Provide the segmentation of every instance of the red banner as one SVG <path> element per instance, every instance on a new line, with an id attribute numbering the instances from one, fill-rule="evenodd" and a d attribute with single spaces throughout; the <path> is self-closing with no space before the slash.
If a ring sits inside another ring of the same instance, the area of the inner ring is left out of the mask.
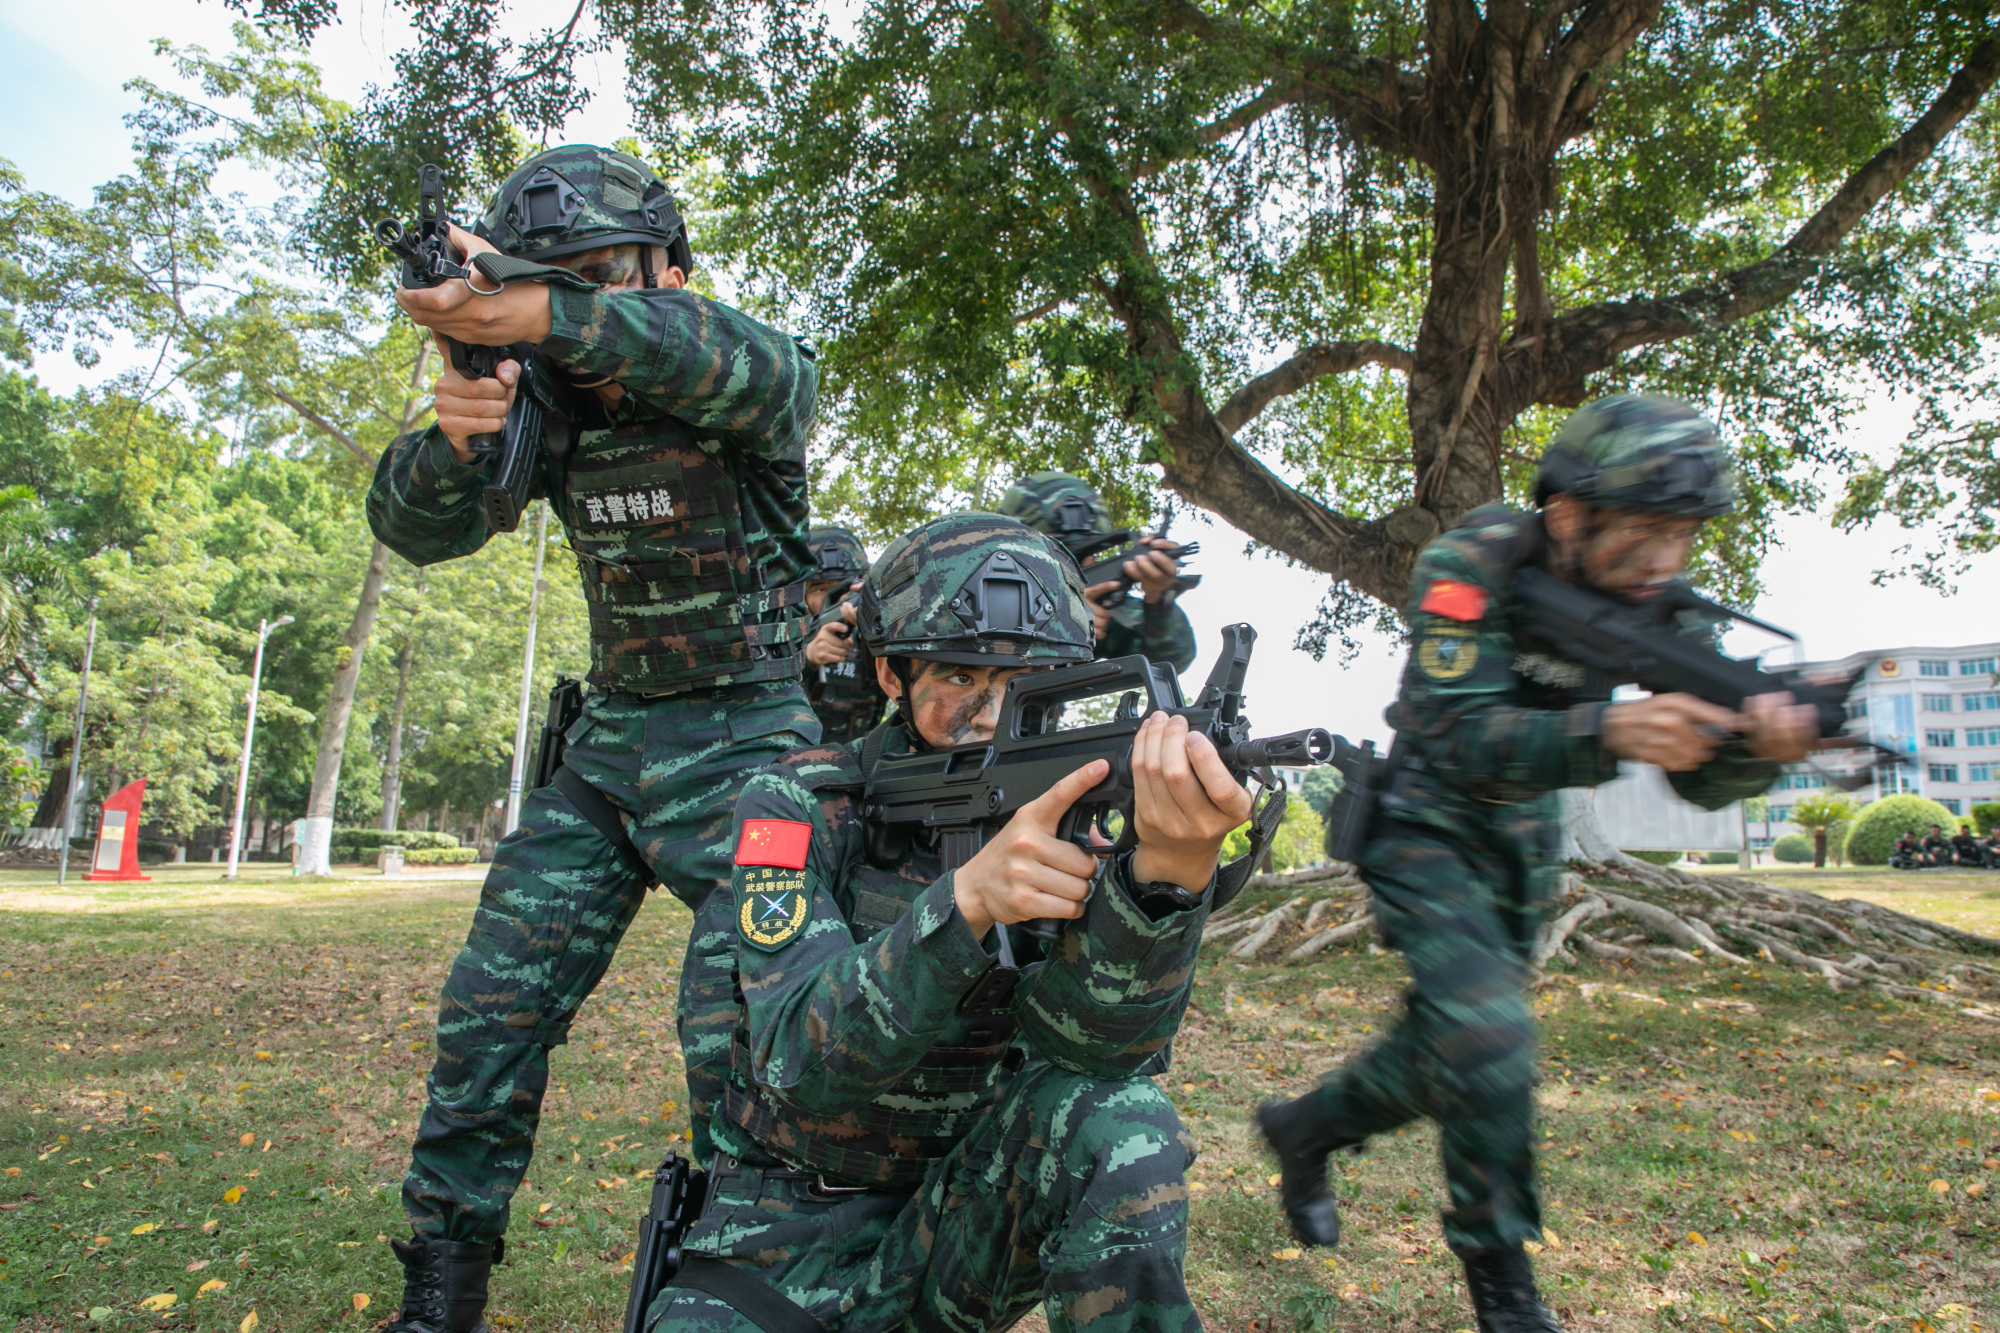
<path id="1" fill-rule="evenodd" d="M 140 779 L 118 790 L 103 802 L 99 829 L 86 880 L 95 881 L 130 881 L 151 879 L 138 871 L 138 855 L 140 812 L 145 792 L 145 779 Z"/>

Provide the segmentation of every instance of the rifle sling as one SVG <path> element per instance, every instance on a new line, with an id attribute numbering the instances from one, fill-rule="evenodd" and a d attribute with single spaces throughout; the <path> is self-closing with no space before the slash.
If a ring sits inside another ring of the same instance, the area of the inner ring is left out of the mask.
<path id="1" fill-rule="evenodd" d="M 571 803 L 576 809 L 630 864 L 650 877 L 654 874 L 645 859 L 631 839 L 617 806 L 572 769 L 563 764 L 557 768 L 552 783 Z"/>
<path id="2" fill-rule="evenodd" d="M 699 1291 L 719 1300 L 767 1333 L 826 1333 L 820 1321 L 751 1271 L 709 1256 L 690 1254 L 666 1285 Z"/>
<path id="3" fill-rule="evenodd" d="M 1288 797 L 1282 788 L 1273 791 L 1253 813 L 1246 855 L 1218 869 L 1210 913 L 1219 912 L 1241 893 L 1256 870 L 1256 866 L 1283 819 Z"/>

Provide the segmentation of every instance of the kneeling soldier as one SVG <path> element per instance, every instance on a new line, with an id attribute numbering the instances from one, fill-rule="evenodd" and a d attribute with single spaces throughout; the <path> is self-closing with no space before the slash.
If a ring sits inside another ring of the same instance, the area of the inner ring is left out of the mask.
<path id="1" fill-rule="evenodd" d="M 732 950 L 739 996 L 730 1083 L 710 1128 L 719 1150 L 709 1204 L 687 1241 L 688 1263 L 648 1311 L 649 1330 L 741 1330 L 793 1323 L 858 1333 L 904 1325 L 1001 1330 L 1042 1302 L 1051 1329 L 1200 1329 L 1182 1277 L 1192 1143 L 1149 1075 L 1164 1071 L 1190 988 L 1224 834 L 1247 819 L 1252 803 L 1207 740 L 1156 714 L 1134 741 L 1136 849 L 1114 857 L 1092 891 L 1097 858 L 1054 834 L 1061 814 L 1107 774 L 1095 760 L 1029 804 L 959 870 L 944 874 L 934 841 L 870 823 L 861 801 L 866 768 L 881 757 L 989 739 L 1007 681 L 1018 673 L 1092 658 L 1091 620 L 1075 564 L 1049 539 L 998 515 L 959 514 L 934 521 L 889 547 L 869 574 L 859 629 L 896 711 L 857 743 L 803 749 L 751 779 L 737 805 L 735 900 L 711 903 L 697 917 L 693 949 Z M 1069 921 L 1049 951 L 1020 930 L 1009 935 L 1019 972 L 998 962 L 1000 930 L 1037 918 Z"/>

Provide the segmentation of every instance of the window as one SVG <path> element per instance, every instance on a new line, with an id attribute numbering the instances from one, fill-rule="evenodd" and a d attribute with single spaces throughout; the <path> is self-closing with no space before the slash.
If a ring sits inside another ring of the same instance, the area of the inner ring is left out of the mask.
<path id="1" fill-rule="evenodd" d="M 1846 703 L 1846 714 L 1849 719 L 1862 719 L 1868 717 L 1868 701 L 1864 699 Z"/>
<path id="2" fill-rule="evenodd" d="M 1926 712 L 1953 712 L 1953 694 L 1923 694 L 1921 698 L 1922 710 Z"/>
<path id="3" fill-rule="evenodd" d="M 1920 675 L 1926 677 L 1948 677 L 1950 673 L 1950 665 L 1948 661 L 1926 659 L 1919 662 Z"/>
<path id="4" fill-rule="evenodd" d="M 1957 816 L 1962 814 L 1960 798 L 1936 798 L 1940 804 L 1952 815 Z"/>
<path id="5" fill-rule="evenodd" d="M 2000 692 L 1988 692 L 1984 693 L 1962 695 L 1964 711 L 1970 712 L 1991 711 L 2000 711 Z"/>
<path id="6" fill-rule="evenodd" d="M 1880 794 L 1886 795 L 1912 791 L 1911 770 L 1906 765 L 1897 764 L 1892 767 L 1888 767 L 1878 772 L 1878 790 Z"/>
<path id="7" fill-rule="evenodd" d="M 1777 791 L 1817 789 L 1824 787 L 1824 780 L 1820 774 L 1809 772 L 1782 774 L 1768 790 Z"/>
<path id="8" fill-rule="evenodd" d="M 1956 747 L 1956 731 L 1949 729 L 1927 729 L 1925 733 L 1925 744 L 1930 747 L 1945 748 Z"/>
<path id="9" fill-rule="evenodd" d="M 1995 671 L 1996 659 L 1991 657 L 1960 660 L 1958 664 L 1960 676 L 1992 675 Z"/>
<path id="10" fill-rule="evenodd" d="M 2000 746 L 2000 728 L 1976 728 L 1965 731 L 1965 744 L 1970 747 Z"/>
<path id="11" fill-rule="evenodd" d="M 1952 764 L 1930 763 L 1928 767 L 1928 775 L 1929 781 L 1937 783 L 1958 783 L 1958 765 Z"/>
<path id="12" fill-rule="evenodd" d="M 1968 765 L 1968 782 L 1979 783 L 1994 781 L 1996 770 L 2000 770 L 2000 764 L 1985 763 Z"/>
<path id="13" fill-rule="evenodd" d="M 1782 807 L 1772 806 L 1769 812 L 1770 817 L 1769 822 L 1775 824 L 1788 823 L 1792 812 L 1792 807 Z"/>

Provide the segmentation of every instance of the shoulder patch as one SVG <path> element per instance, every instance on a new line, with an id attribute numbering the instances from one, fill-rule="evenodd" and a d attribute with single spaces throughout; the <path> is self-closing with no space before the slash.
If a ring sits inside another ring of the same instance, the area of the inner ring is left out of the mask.
<path id="1" fill-rule="evenodd" d="M 1437 579 L 1429 586 L 1419 606 L 1421 611 L 1442 616 L 1455 621 L 1476 621 L 1484 616 L 1488 600 L 1487 592 L 1475 585 L 1446 579 Z"/>
<path id="2" fill-rule="evenodd" d="M 1428 631 L 1416 646 L 1417 665 L 1426 677 L 1439 682 L 1454 681 L 1470 673 L 1479 661 L 1478 640 L 1473 631 L 1457 626 L 1439 626 Z"/>
<path id="3" fill-rule="evenodd" d="M 805 867 L 812 834 L 812 824 L 803 821 L 776 819 L 746 819 L 734 855 L 734 865 L 741 866 L 775 867 L 801 871 Z"/>
<path id="4" fill-rule="evenodd" d="M 800 936 L 811 913 L 804 869 L 781 866 L 756 866 L 743 869 L 736 874 L 737 920 L 740 934 L 751 946 L 766 952 L 774 952 Z"/>

